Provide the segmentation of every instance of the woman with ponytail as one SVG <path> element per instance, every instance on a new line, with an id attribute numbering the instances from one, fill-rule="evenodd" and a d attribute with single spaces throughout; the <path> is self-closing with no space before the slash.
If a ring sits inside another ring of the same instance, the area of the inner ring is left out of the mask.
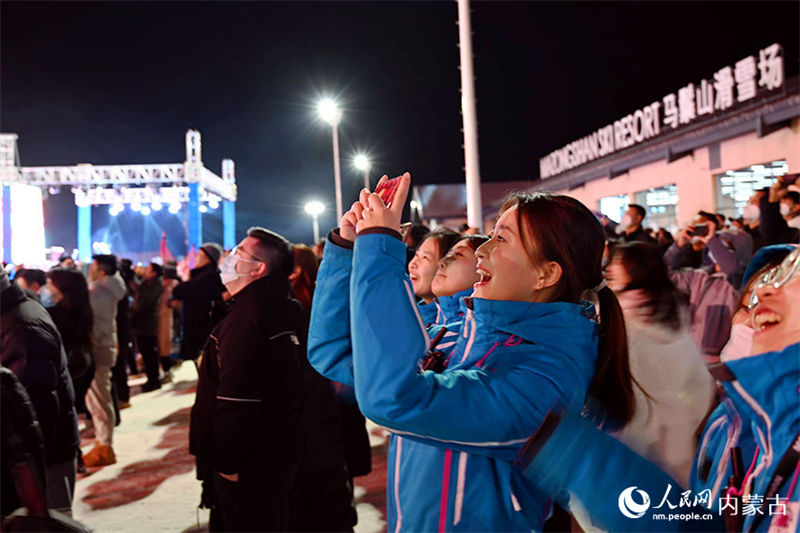
<path id="1" fill-rule="evenodd" d="M 605 240 L 601 225 L 587 208 L 572 198 L 553 194 L 515 195 L 504 206 L 490 240 L 476 249 L 478 277 L 473 296 L 460 299 L 464 316 L 455 343 L 445 349 L 436 346 L 441 328 L 424 329 L 415 301 L 413 288 L 404 270 L 405 248 L 399 234 L 402 209 L 411 182 L 408 173 L 401 178 L 393 204 L 387 209 L 380 197 L 365 190 L 328 239 L 315 295 L 309 343 L 309 360 L 322 374 L 353 382 L 363 414 L 391 431 L 387 470 L 387 514 L 389 531 L 540 531 L 552 508 L 552 496 L 524 479 L 515 463 L 521 447 L 552 410 L 580 413 L 592 393 L 599 425 L 621 427 L 633 416 L 633 387 L 628 367 L 624 320 L 614 294 L 603 285 L 601 262 Z M 586 298 L 595 292 L 600 300 L 600 318 Z M 447 362 L 433 370 L 424 363 L 433 356 Z"/>

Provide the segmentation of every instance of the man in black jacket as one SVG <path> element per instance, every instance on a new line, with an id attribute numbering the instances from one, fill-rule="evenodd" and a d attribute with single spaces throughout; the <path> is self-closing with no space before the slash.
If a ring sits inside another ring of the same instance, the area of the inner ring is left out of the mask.
<path id="1" fill-rule="evenodd" d="M 201 246 L 196 258 L 195 268 L 191 270 L 189 280 L 182 282 L 173 289 L 171 298 L 183 302 L 183 321 L 181 350 L 180 354 L 182 359 L 196 359 L 214 325 L 211 313 L 213 303 L 222 301 L 222 294 L 225 289 L 221 282 L 217 266 L 222 253 L 222 248 L 215 243 L 206 243 Z"/>
<path id="2" fill-rule="evenodd" d="M 304 356 L 298 333 L 302 327 L 302 311 L 298 303 L 290 298 L 288 277 L 293 267 L 293 256 L 290 244 L 281 236 L 262 228 L 250 228 L 248 235 L 220 265 L 222 281 L 233 296 L 229 313 L 213 330 L 200 356 L 198 389 L 191 415 L 190 452 L 197 457 L 198 478 L 204 480 L 204 491 L 215 490 L 217 508 L 212 511 L 211 528 L 232 531 L 283 531 L 287 529 L 289 494 L 301 459 L 303 382 L 302 360 Z"/>
<path id="3" fill-rule="evenodd" d="M 0 363 L 12 371 L 26 388 L 41 426 L 45 450 L 48 507 L 71 514 L 71 500 L 74 487 L 76 470 L 76 452 L 80 442 L 74 405 L 74 392 L 68 371 L 66 354 L 63 348 L 60 335 L 49 314 L 42 305 L 26 296 L 19 287 L 11 284 L 5 271 L 0 268 Z"/>
<path id="4" fill-rule="evenodd" d="M 642 222 L 646 216 L 646 212 L 645 208 L 637 204 L 630 204 L 624 214 L 622 220 L 617 228 L 620 233 L 618 240 L 624 243 L 636 241 L 641 241 L 655 244 L 655 241 L 642 226 Z"/>
<path id="5" fill-rule="evenodd" d="M 149 392 L 161 388 L 159 377 L 159 358 L 157 340 L 160 299 L 163 291 L 163 284 L 161 278 L 163 272 L 161 266 L 155 263 L 150 263 L 143 273 L 143 282 L 136 288 L 135 297 L 132 309 L 132 324 L 136 334 L 137 344 L 143 360 L 148 380 L 142 387 L 142 392 Z"/>

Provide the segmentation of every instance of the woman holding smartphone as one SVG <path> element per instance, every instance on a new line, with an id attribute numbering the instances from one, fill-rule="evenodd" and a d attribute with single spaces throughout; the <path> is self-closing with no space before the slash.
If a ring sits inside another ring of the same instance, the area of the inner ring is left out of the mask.
<path id="1" fill-rule="evenodd" d="M 591 394 L 594 419 L 603 427 L 623 426 L 633 415 L 633 396 L 622 313 L 613 292 L 603 285 L 601 262 L 605 240 L 601 226 L 589 210 L 571 197 L 545 194 L 514 196 L 505 204 L 491 239 L 476 250 L 478 279 L 472 298 L 465 299 L 466 310 L 456 343 L 446 351 L 450 362 L 443 372 L 418 371 L 418 363 L 429 349 L 430 339 L 417 311 L 411 285 L 404 271 L 405 250 L 398 231 L 411 176 L 403 174 L 392 207 L 386 208 L 378 195 L 362 192 L 361 198 L 343 218 L 341 228 L 330 237 L 334 246 L 326 246 L 312 313 L 308 358 L 316 369 L 334 380 L 348 375 L 365 416 L 392 431 L 388 461 L 387 504 L 389 531 L 540 531 L 553 503 L 550 496 L 523 479 L 513 463 L 522 445 L 553 407 L 579 414 Z M 600 324 L 593 306 L 581 298 L 594 294 L 600 300 Z"/>

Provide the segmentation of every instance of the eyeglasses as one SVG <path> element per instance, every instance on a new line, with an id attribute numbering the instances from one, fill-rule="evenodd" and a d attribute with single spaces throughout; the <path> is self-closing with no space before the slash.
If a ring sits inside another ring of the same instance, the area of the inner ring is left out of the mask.
<path id="1" fill-rule="evenodd" d="M 237 246 L 232 249 L 231 254 L 234 255 L 238 255 L 242 260 L 252 262 L 267 262 L 261 259 L 260 259 L 249 252 L 239 246 Z M 239 252 L 246 254 L 254 259 L 248 259 L 243 257 Z"/>
<path id="2" fill-rule="evenodd" d="M 774 267 L 762 275 L 758 281 L 754 284 L 750 296 L 748 310 L 751 311 L 758 305 L 759 300 L 757 294 L 758 289 L 765 287 L 770 287 L 774 289 L 779 289 L 789 281 L 795 274 L 800 266 L 800 247 L 797 247 L 778 265 Z"/>

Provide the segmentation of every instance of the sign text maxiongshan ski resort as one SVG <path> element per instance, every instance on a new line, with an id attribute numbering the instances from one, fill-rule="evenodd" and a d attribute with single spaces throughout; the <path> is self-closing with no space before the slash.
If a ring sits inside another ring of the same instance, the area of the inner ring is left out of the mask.
<path id="1" fill-rule="evenodd" d="M 670 131 L 689 124 L 698 118 L 728 109 L 736 103 L 742 103 L 756 97 L 760 86 L 769 91 L 783 86 L 784 78 L 782 48 L 778 43 L 759 50 L 758 59 L 751 55 L 735 63 L 733 67 L 727 66 L 714 73 L 713 80 L 702 79 L 698 85 L 690 83 L 676 92 L 668 94 L 662 100 L 650 104 L 598 130 L 555 151 L 540 159 L 540 178 L 545 179 L 657 136 L 666 131 Z"/>

